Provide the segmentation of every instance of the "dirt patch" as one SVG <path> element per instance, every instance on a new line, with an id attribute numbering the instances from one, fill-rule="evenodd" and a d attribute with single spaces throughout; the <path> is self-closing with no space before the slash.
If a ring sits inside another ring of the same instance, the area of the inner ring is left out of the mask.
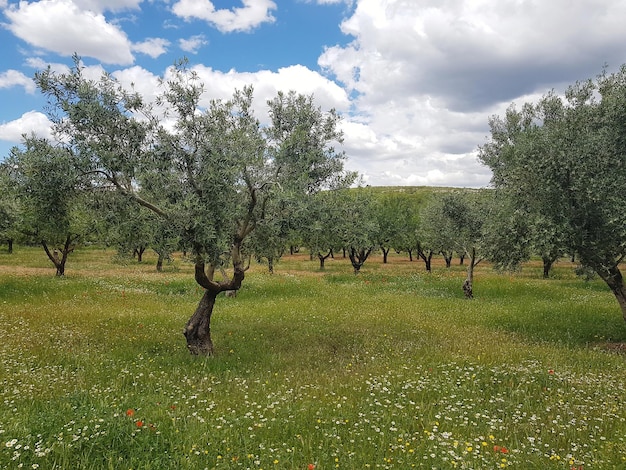
<path id="1" fill-rule="evenodd" d="M 32 267 L 16 266 L 12 266 L 0 265 L 0 274 L 10 274 L 18 276 L 24 276 L 43 275 L 52 273 L 54 276 L 54 268 L 44 268 Z"/>
<path id="2" fill-rule="evenodd" d="M 598 349 L 613 352 L 620 354 L 626 354 L 626 342 L 605 342 L 603 343 L 599 343 L 594 346 Z"/>

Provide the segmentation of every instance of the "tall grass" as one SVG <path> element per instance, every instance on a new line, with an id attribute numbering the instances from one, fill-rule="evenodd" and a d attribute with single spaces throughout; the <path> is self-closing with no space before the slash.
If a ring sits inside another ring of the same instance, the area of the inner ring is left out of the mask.
<path id="1" fill-rule="evenodd" d="M 182 328 L 201 295 L 193 280 L 192 267 L 179 259 L 157 274 L 152 258 L 143 263 L 113 264 L 111 251 L 92 249 L 79 252 L 68 261 L 66 278 L 58 280 L 37 249 L 19 248 L 14 255 L 0 253 L 0 468 L 81 469 L 217 469 L 496 468 L 626 468 L 626 411 L 621 394 L 626 387 L 626 363 L 613 345 L 626 341 L 626 328 L 614 298 L 601 282 L 577 280 L 569 263 L 558 264 L 551 280 L 542 280 L 540 267 L 532 264 L 516 275 L 498 275 L 485 266 L 477 271 L 474 301 L 462 299 L 463 267 L 435 265 L 431 275 L 424 272 L 423 264 L 395 256 L 385 266 L 378 257 L 367 261 L 360 276 L 353 276 L 348 260 L 329 260 L 323 273 L 306 255 L 283 259 L 272 276 L 261 266 L 252 267 L 237 298 L 218 298 L 212 330 L 217 349 L 215 357 L 192 357 L 186 352 Z"/>

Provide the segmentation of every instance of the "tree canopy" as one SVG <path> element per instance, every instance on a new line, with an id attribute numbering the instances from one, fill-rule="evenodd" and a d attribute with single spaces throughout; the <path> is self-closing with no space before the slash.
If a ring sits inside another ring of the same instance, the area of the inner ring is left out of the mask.
<path id="1" fill-rule="evenodd" d="M 626 214 L 623 209 L 626 202 L 626 65 L 614 74 L 601 73 L 595 80 L 583 81 L 570 86 L 563 97 L 551 92 L 536 104 L 526 103 L 519 109 L 513 106 L 508 109 L 504 117 L 493 117 L 490 121 L 491 139 L 479 149 L 479 159 L 493 171 L 493 183 L 497 191 L 514 201 L 517 209 L 549 230 L 557 245 L 563 245 L 576 254 L 583 265 L 592 269 L 604 280 L 615 295 L 626 320 L 626 294 L 619 265 L 626 255 Z"/>

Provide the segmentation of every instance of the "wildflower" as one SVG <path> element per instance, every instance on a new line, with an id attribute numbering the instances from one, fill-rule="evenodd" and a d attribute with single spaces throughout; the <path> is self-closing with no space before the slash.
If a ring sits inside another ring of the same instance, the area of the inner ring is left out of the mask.
<path id="1" fill-rule="evenodd" d="M 315 465 L 311 463 L 312 464 L 308 464 L 307 469 L 308 470 L 313 470 L 317 467 Z"/>
<path id="2" fill-rule="evenodd" d="M 549 369 L 548 372 L 549 373 L 547 374 L 554 375 L 554 371 L 553 369 Z"/>
<path id="3" fill-rule="evenodd" d="M 135 413 L 134 409 L 130 408 L 126 410 L 126 416 L 131 417 L 135 415 Z"/>
<path id="4" fill-rule="evenodd" d="M 142 420 L 137 420 L 139 421 L 135 421 L 137 422 L 135 423 L 138 428 L 139 428 L 143 427 L 144 423 Z"/>
<path id="5" fill-rule="evenodd" d="M 506 447 L 495 445 L 494 445 L 493 449 L 495 453 L 509 454 L 509 450 Z"/>

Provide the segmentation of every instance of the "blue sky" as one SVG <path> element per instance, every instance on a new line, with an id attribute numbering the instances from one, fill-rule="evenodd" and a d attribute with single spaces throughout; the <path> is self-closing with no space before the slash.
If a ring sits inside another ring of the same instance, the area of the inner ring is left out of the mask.
<path id="1" fill-rule="evenodd" d="M 75 51 L 95 78 L 105 69 L 127 86 L 132 82 L 149 99 L 156 97 L 158 77 L 164 76 L 173 62 L 185 56 L 206 85 L 206 98 L 228 98 L 235 89 L 250 84 L 255 88 L 255 110 L 262 121 L 266 111 L 265 102 L 281 90 L 313 94 L 322 109 L 336 108 L 342 115 L 348 168 L 362 173 L 365 183 L 373 185 L 435 185 L 477 187 L 489 184 L 490 173 L 476 161 L 476 148 L 486 140 L 489 115 L 502 114 L 512 102 L 534 101 L 552 88 L 561 93 L 567 84 L 597 75 L 606 63 L 612 71 L 626 61 L 625 0 L 459 0 L 451 1 L 415 0 L 0 0 L 0 159 L 27 132 L 50 135 L 43 100 L 31 81 L 35 72 L 49 64 L 58 71 L 68 66 Z"/>

